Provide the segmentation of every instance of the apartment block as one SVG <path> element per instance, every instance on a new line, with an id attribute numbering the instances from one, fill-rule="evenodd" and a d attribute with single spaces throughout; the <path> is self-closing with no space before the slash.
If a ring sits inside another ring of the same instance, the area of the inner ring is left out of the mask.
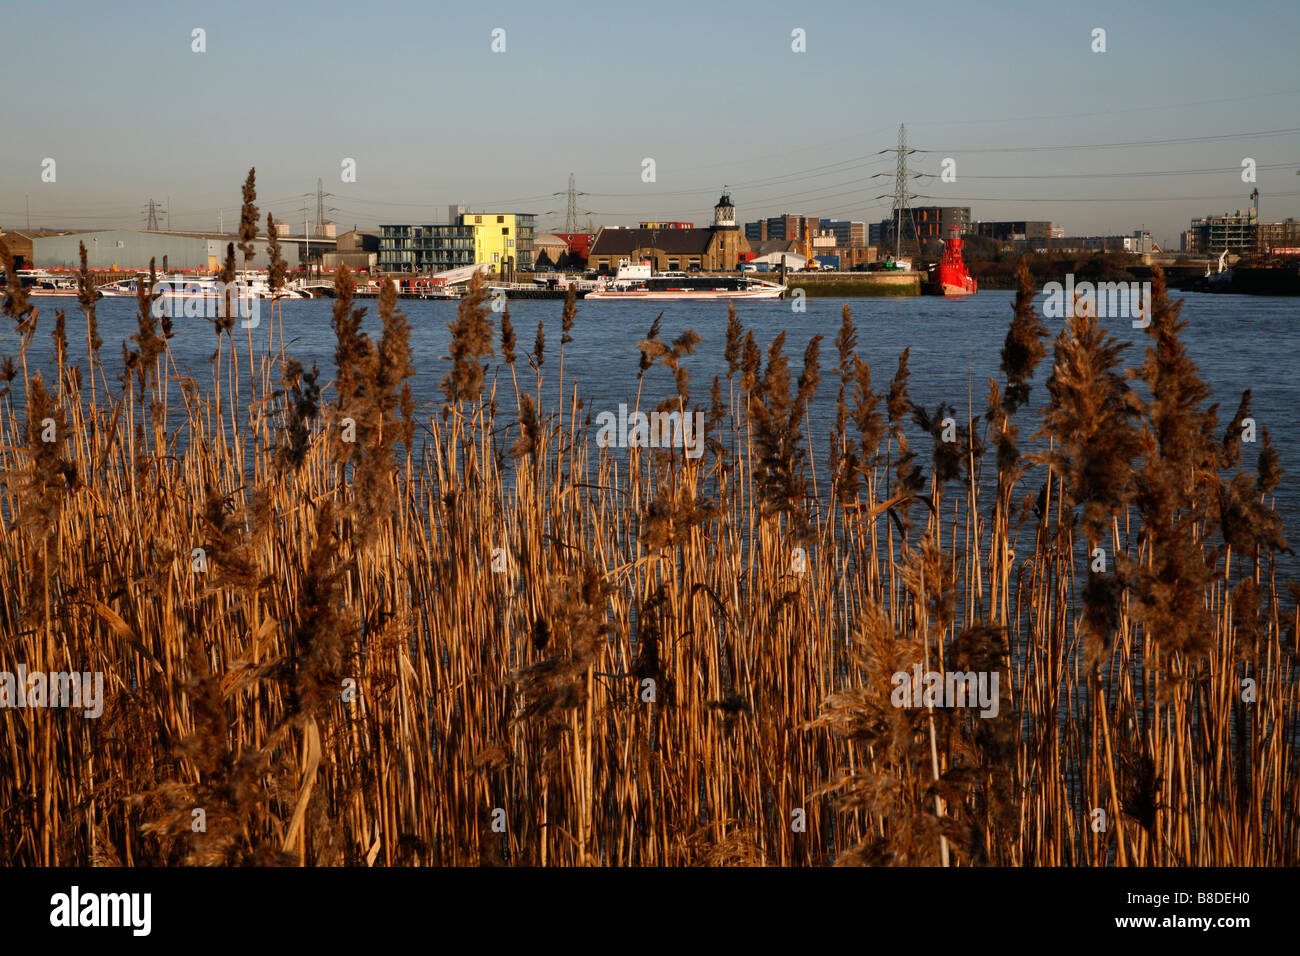
<path id="1" fill-rule="evenodd" d="M 839 247 L 861 247 L 867 245 L 867 226 L 865 222 L 857 221 L 822 219 L 820 226 L 821 231 L 831 231 L 835 236 Z"/>
<path id="2" fill-rule="evenodd" d="M 1187 252 L 1212 255 L 1217 255 L 1226 249 L 1231 252 L 1242 253 L 1251 251 L 1254 246 L 1257 227 L 1255 210 L 1238 210 L 1233 214 L 1197 218 L 1190 221 Z"/>
<path id="3" fill-rule="evenodd" d="M 459 212 L 459 222 L 448 224 L 405 225 L 380 225 L 378 268 L 386 272 L 415 273 L 437 272 L 485 262 L 492 272 L 502 272 L 511 266 L 516 270 L 532 270 L 534 263 L 535 215 L 518 213 L 481 213 Z"/>

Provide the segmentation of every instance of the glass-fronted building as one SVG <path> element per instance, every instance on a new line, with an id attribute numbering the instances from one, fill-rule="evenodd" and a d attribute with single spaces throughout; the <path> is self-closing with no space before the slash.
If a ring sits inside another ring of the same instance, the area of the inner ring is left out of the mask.
<path id="1" fill-rule="evenodd" d="M 378 269 L 383 272 L 408 273 L 434 273 L 475 264 L 475 230 L 473 226 L 440 224 L 436 225 L 380 225 Z"/>
<path id="2" fill-rule="evenodd" d="M 458 223 L 431 225 L 380 225 L 378 268 L 384 272 L 411 273 L 433 273 L 486 262 L 492 272 L 503 272 L 510 263 L 516 271 L 530 271 L 535 265 L 536 214 L 460 213 Z"/>

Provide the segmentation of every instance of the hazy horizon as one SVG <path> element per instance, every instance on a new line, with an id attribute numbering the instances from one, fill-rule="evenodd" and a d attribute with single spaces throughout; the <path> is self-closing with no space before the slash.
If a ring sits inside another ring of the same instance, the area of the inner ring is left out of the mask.
<path id="1" fill-rule="evenodd" d="M 323 179 L 329 216 L 340 228 L 445 221 L 448 204 L 539 214 L 539 233 L 563 228 L 569 173 L 575 174 L 581 224 L 630 225 L 644 219 L 707 221 L 723 185 L 729 185 L 740 222 L 791 212 L 872 222 L 889 215 L 893 170 L 898 125 L 907 125 L 914 181 L 915 205 L 967 205 L 975 219 L 1048 219 L 1072 235 L 1126 233 L 1145 227 L 1168 248 L 1193 217 L 1246 208 L 1258 186 L 1263 220 L 1300 216 L 1300 67 L 1294 54 L 1300 11 L 1294 4 L 1097 4 L 1087 10 L 1049 10 L 1035 4 L 934 3 L 900 20 L 833 0 L 805 8 L 755 2 L 742 13 L 669 1 L 651 10 L 570 3 L 501 5 L 485 11 L 393 3 L 372 14 L 322 3 L 306 13 L 235 1 L 216 16 L 210 3 L 137 4 L 116 19 L 87 3 L 50 3 L 7 12 L 8 65 L 22 92 L 7 99 L 0 155 L 0 227 L 39 229 L 143 228 L 150 197 L 164 206 L 159 225 L 177 230 L 234 229 L 243 177 L 256 166 L 260 208 L 302 231 L 304 198 Z M 1257 182 L 1243 182 L 1240 164 L 1247 156 L 1257 163 Z M 940 163 L 955 159 L 956 182 L 940 182 Z M 1106 30 L 1106 53 L 1092 53 L 1094 27 Z M 340 180 L 343 160 L 356 160 L 356 182 Z M 205 30 L 206 53 L 192 52 L 194 29 Z M 41 181 L 45 159 L 55 159 L 56 181 Z M 645 158 L 655 160 L 655 182 L 641 179 Z M 806 52 L 793 52 L 795 30 L 804 31 Z M 497 29 L 504 30 L 505 52 L 491 51 Z"/>

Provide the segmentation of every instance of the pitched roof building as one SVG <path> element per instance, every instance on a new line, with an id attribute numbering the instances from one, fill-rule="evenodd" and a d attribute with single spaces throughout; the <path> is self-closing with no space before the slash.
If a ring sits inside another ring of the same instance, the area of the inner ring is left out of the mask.
<path id="1" fill-rule="evenodd" d="M 215 272 L 220 268 L 228 251 L 239 241 L 238 235 L 221 233 L 152 231 L 129 229 L 104 229 L 85 232 L 38 236 L 32 240 L 32 260 L 36 268 L 57 269 L 77 269 L 80 263 L 79 249 L 82 244 L 87 248 L 87 268 L 98 271 L 125 271 L 148 270 L 152 262 L 159 271 L 198 271 Z M 279 236 L 280 255 L 292 268 L 296 268 L 302 256 L 309 251 L 313 258 L 335 249 L 336 239 Z M 259 235 L 252 240 L 254 255 L 248 266 L 253 269 L 267 269 L 271 261 L 267 236 Z M 245 265 L 237 247 L 234 251 L 239 268 Z"/>
<path id="2" fill-rule="evenodd" d="M 611 273 L 617 270 L 620 259 L 649 260 L 656 271 L 731 271 L 737 268 L 741 254 L 749 251 L 749 243 L 736 224 L 734 206 L 726 190 L 715 206 L 713 224 L 708 228 L 602 228 L 592 244 L 588 257 L 588 267 L 603 273 Z"/>
<path id="3" fill-rule="evenodd" d="M 34 261 L 34 248 L 33 243 L 35 239 L 55 236 L 76 234 L 69 232 L 60 232 L 48 230 L 18 230 L 6 231 L 0 227 L 0 241 L 6 246 L 14 260 L 15 268 L 20 269 L 32 268 Z"/>

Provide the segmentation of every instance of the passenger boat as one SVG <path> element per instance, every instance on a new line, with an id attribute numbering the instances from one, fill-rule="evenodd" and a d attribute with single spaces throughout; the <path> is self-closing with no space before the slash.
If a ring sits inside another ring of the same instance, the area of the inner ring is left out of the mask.
<path id="1" fill-rule="evenodd" d="M 945 245 L 942 258 L 930 269 L 930 280 L 932 291 L 936 294 L 947 296 L 962 296 L 974 294 L 977 290 L 977 281 L 969 274 L 962 256 L 962 242 L 958 228 L 953 225 L 949 241 Z"/>
<path id="2" fill-rule="evenodd" d="M 132 278 L 107 283 L 98 287 L 98 291 L 105 297 L 124 297 L 129 296 L 133 298 L 136 296 L 136 279 Z"/>
<path id="3" fill-rule="evenodd" d="M 712 300 L 777 299 L 786 291 L 786 286 L 746 276 L 726 277 L 703 275 L 694 276 L 679 272 L 653 273 L 650 263 L 645 261 L 633 266 L 627 259 L 621 260 L 615 278 L 598 282 L 584 297 L 588 300 Z"/>
<path id="4" fill-rule="evenodd" d="M 164 274 L 157 276 L 155 288 L 159 291 L 166 290 L 173 294 L 199 298 L 221 299 L 223 295 L 219 279 L 206 275 Z M 311 298 L 300 290 L 282 287 L 273 297 L 268 276 L 257 272 L 237 279 L 231 285 L 233 294 L 240 297 L 247 296 L 262 299 L 294 299 Z M 99 291 L 106 297 L 137 297 L 137 282 L 147 278 L 148 273 L 141 273 L 137 277 L 115 281 L 99 287 Z"/>
<path id="5" fill-rule="evenodd" d="M 44 270 L 17 270 L 17 275 L 28 297 L 45 297 L 76 298 L 78 294 L 78 281 L 76 275 L 55 275 Z"/>
<path id="6" fill-rule="evenodd" d="M 541 289 L 548 291 L 565 291 L 571 285 L 575 286 L 577 292 L 586 293 L 598 288 L 600 284 L 599 280 L 586 278 L 582 276 L 553 273 L 533 276 L 532 282 Z"/>
<path id="7" fill-rule="evenodd" d="M 462 297 L 464 290 L 461 285 L 449 285 L 431 280 L 427 277 L 419 277 L 412 279 L 394 277 L 390 280 L 395 284 L 398 299 L 427 300 L 456 300 Z M 358 284 L 353 294 L 356 299 L 378 299 L 381 295 L 383 284 L 390 279 L 370 279 L 363 284 Z M 333 297 L 332 287 L 329 292 L 321 293 L 319 287 L 315 290 L 319 296 Z"/>
<path id="8" fill-rule="evenodd" d="M 441 288 L 432 288 L 426 291 L 422 291 L 418 295 L 420 299 L 445 301 L 450 300 L 458 300 L 463 297 L 463 289 L 458 286 L 450 286 Z"/>
<path id="9" fill-rule="evenodd" d="M 432 300 L 456 300 L 462 297 L 465 290 L 462 284 L 452 284 L 428 276 L 417 278 L 410 283 L 410 294 L 419 299 Z M 373 283 L 378 292 L 378 281 Z"/>

